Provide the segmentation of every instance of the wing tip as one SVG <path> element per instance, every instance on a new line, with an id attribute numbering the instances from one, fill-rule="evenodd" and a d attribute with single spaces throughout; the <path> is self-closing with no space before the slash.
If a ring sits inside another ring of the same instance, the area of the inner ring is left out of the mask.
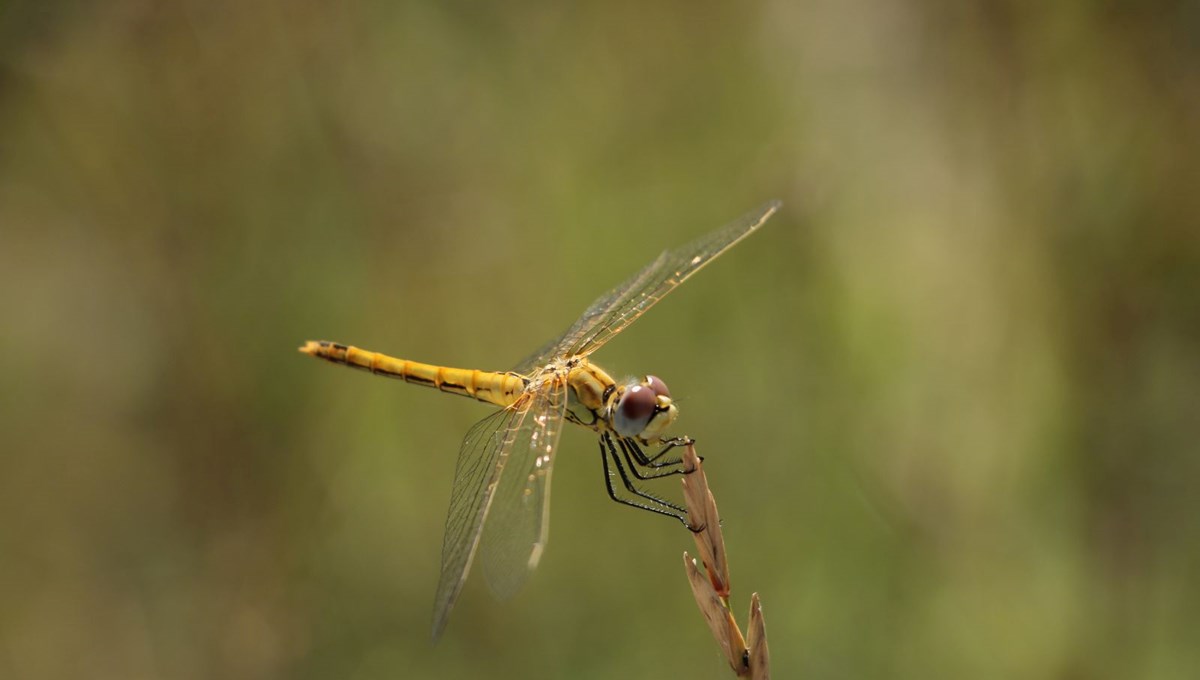
<path id="1" fill-rule="evenodd" d="M 783 201 L 779 199 L 771 199 L 758 208 L 761 215 L 759 222 L 760 224 L 764 222 L 783 206 Z"/>
<path id="2" fill-rule="evenodd" d="M 450 616 L 457 598 L 457 592 L 451 592 L 447 599 L 447 594 L 442 592 L 440 587 L 435 605 L 433 621 L 431 631 L 431 643 L 435 644 L 439 641 L 445 630 L 448 624 Z"/>
<path id="3" fill-rule="evenodd" d="M 443 615 L 435 617 L 431 631 L 431 644 L 437 645 L 445 629 L 448 622 L 448 617 Z"/>

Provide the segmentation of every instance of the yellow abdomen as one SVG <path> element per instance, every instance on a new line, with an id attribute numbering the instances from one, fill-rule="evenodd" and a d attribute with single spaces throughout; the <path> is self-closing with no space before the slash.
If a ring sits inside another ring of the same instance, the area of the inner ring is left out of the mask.
<path id="1" fill-rule="evenodd" d="M 517 374 L 445 367 L 401 359 L 351 346 L 325 341 L 308 341 L 299 351 L 324 360 L 369 371 L 373 373 L 401 379 L 407 382 L 436 388 L 441 391 L 469 397 L 503 407 L 510 406 L 523 392 L 528 380 Z"/>

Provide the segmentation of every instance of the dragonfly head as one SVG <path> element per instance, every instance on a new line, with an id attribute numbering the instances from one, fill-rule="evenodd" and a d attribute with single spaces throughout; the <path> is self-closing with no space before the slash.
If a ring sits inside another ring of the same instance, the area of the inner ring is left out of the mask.
<path id="1" fill-rule="evenodd" d="M 638 382 L 619 387 L 611 409 L 611 421 L 614 428 L 621 436 L 638 438 L 644 440 L 657 438 L 668 429 L 677 416 L 677 409 L 672 401 L 669 390 L 663 381 L 656 376 L 648 375 Z"/>

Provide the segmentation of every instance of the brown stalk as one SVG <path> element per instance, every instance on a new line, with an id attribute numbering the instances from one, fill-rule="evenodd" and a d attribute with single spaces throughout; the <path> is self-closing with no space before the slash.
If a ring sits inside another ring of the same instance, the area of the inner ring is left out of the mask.
<path id="1" fill-rule="evenodd" d="M 696 561 L 685 552 L 683 556 L 686 573 L 699 609 L 737 678 L 769 679 L 769 657 L 760 601 L 757 592 L 752 595 L 749 622 L 749 636 L 744 636 L 738 626 L 729 605 L 730 578 L 718 511 L 699 458 L 695 452 L 694 445 L 689 445 L 683 455 L 684 467 L 688 471 L 683 477 L 682 483 L 688 510 L 688 517 L 699 556 L 704 568 L 703 574 Z"/>

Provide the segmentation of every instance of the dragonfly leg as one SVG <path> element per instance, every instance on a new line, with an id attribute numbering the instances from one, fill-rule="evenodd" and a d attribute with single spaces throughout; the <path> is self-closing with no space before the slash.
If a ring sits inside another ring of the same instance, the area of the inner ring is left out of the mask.
<path id="1" fill-rule="evenodd" d="M 662 446 L 655 454 L 647 459 L 652 463 L 656 461 L 674 448 L 682 446 L 690 446 L 696 442 L 693 438 L 686 436 L 676 436 L 678 437 L 666 438 L 658 441 Z M 674 463 L 664 463 L 665 466 Z M 681 462 L 680 458 L 674 462 Z"/>
<path id="2" fill-rule="evenodd" d="M 621 462 L 611 438 L 606 438 L 608 447 L 618 471 L 627 490 L 643 499 L 654 502 L 680 512 L 686 512 L 686 508 L 659 497 L 638 487 L 629 479 L 624 466 Z M 643 477 L 639 474 L 630 458 L 623 439 L 618 439 L 617 443 L 625 454 L 626 459 L 630 464 L 630 468 L 639 479 L 654 479 L 655 475 Z M 656 476 L 667 476 L 676 472 L 672 471 Z"/>
<path id="3" fill-rule="evenodd" d="M 659 443 L 663 446 L 653 455 L 648 457 L 643 465 L 649 467 L 660 467 L 682 463 L 682 458 L 677 458 L 671 461 L 655 464 L 657 460 L 670 451 L 677 447 L 684 446 L 690 446 L 695 443 L 695 439 L 687 436 L 679 436 L 675 437 L 659 439 Z M 704 456 L 698 456 L 700 461 L 704 460 Z M 690 471 L 684 471 L 685 474 L 690 474 Z"/>
<path id="4" fill-rule="evenodd" d="M 646 480 L 660 478 L 677 474 L 682 474 L 688 471 L 678 467 L 672 467 L 681 464 L 682 460 L 678 460 L 655 463 L 645 455 L 634 440 L 627 438 L 623 438 L 616 440 L 627 461 L 634 476 L 640 480 Z M 639 467 L 647 468 L 653 472 L 645 473 L 639 471 Z"/>
<path id="5" fill-rule="evenodd" d="M 604 474 L 606 486 L 609 496 L 616 502 L 677 519 L 690 529 L 687 518 L 685 509 L 674 504 L 641 491 L 636 488 L 629 479 L 617 453 L 616 448 L 608 437 L 602 437 L 599 444 L 604 466 Z M 650 503 L 644 503 L 618 496 L 612 483 L 612 473 L 609 459 L 616 467 L 626 489 Z"/>

